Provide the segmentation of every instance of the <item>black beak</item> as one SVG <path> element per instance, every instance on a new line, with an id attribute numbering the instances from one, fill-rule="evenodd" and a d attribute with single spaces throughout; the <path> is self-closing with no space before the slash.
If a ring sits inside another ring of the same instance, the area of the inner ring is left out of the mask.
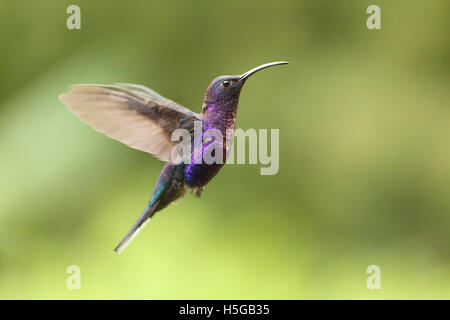
<path id="1" fill-rule="evenodd" d="M 273 66 L 286 64 L 290 64 L 290 62 L 282 61 L 278 61 L 280 62 L 272 62 L 261 65 L 250 70 L 241 75 L 239 78 L 240 81 L 244 81 L 249 77 L 255 73 L 263 69 Z"/>

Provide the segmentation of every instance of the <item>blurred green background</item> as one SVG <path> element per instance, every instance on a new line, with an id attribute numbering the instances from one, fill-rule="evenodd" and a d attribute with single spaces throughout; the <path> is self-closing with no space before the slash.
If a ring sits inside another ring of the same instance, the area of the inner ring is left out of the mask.
<path id="1" fill-rule="evenodd" d="M 449 1 L 297 1 L 174 1 L 0 0 L 0 299 L 94 298 L 207 299 L 219 298 L 294 299 L 323 299 L 450 298 L 450 208 Z M 67 91 L 70 84 L 130 82 L 143 84 L 200 113 L 203 92 L 214 77 L 223 74 L 239 74 L 261 63 L 286 59 L 293 64 L 258 73 L 247 83 L 241 96 L 237 125 L 241 128 L 280 128 L 280 169 L 277 175 L 261 176 L 257 165 L 227 165 L 207 187 L 199 200 L 189 194 L 180 202 L 159 213 L 122 255 L 111 252 L 148 202 L 162 163 L 145 153 L 133 150 L 90 129 L 57 100 L 60 93 Z M 66 8 L 72 4 L 80 5 L 82 30 L 66 29 Z M 373 263 L 381 268 L 381 290 L 366 289 L 366 268 Z M 382 30 L 366 29 L 367 5 L 380 5 Z M 78 265 L 81 269 L 81 290 L 67 290 L 67 266 Z"/>

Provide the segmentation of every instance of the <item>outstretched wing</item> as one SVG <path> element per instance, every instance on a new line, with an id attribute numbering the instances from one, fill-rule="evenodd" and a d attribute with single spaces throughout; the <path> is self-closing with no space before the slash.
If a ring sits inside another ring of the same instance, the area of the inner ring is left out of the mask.
<path id="1" fill-rule="evenodd" d="M 192 131 L 194 126 L 194 121 L 202 119 L 200 115 L 162 96 L 150 89 L 143 86 L 130 84 L 106 85 L 98 85 L 82 84 L 73 86 L 70 92 L 60 95 L 60 101 L 66 104 L 68 108 L 84 122 L 88 124 L 96 130 L 127 145 L 132 148 L 152 154 L 163 161 L 170 162 L 172 149 L 178 141 L 171 141 L 171 135 L 174 130 L 182 128 Z"/>

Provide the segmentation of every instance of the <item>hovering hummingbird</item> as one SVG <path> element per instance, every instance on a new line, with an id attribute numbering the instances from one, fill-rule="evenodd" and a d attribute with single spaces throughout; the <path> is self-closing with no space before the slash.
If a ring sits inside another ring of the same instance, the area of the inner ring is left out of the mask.
<path id="1" fill-rule="evenodd" d="M 166 162 L 157 181 L 150 201 L 142 213 L 126 235 L 114 250 L 120 254 L 156 212 L 161 210 L 173 202 L 182 198 L 186 190 L 190 190 L 199 197 L 203 188 L 217 173 L 225 162 L 208 164 L 202 162 L 192 161 L 194 157 L 205 153 L 206 144 L 216 143 L 227 155 L 227 146 L 225 141 L 206 139 L 197 147 L 192 141 L 192 160 L 178 164 L 173 162 L 171 154 L 176 142 L 171 139 L 172 133 L 178 128 L 187 129 L 193 142 L 194 121 L 201 121 L 202 137 L 208 129 L 217 129 L 225 137 L 228 131 L 234 132 L 238 102 L 241 90 L 247 79 L 255 73 L 268 67 L 285 64 L 290 62 L 273 62 L 258 66 L 240 75 L 234 76 L 220 76 L 213 80 L 205 93 L 201 114 L 196 113 L 160 95 L 154 91 L 144 86 L 132 84 L 101 85 L 89 84 L 74 85 L 70 92 L 60 95 L 60 101 L 66 104 L 68 108 L 84 122 L 91 126 L 96 130 L 133 148 L 152 154 L 161 160 Z"/>

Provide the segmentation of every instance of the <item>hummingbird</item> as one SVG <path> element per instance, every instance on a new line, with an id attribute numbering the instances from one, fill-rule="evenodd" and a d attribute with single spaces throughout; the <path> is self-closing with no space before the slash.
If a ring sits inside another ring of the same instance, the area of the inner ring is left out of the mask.
<path id="1" fill-rule="evenodd" d="M 224 137 L 230 132 L 234 133 L 239 97 L 243 86 L 247 79 L 257 72 L 266 68 L 290 63 L 283 61 L 260 65 L 240 75 L 232 76 L 225 75 L 215 78 L 208 87 L 204 96 L 201 114 L 196 113 L 142 85 L 123 83 L 111 85 L 85 84 L 73 85 L 70 92 L 62 94 L 58 97 L 79 119 L 98 131 L 135 149 L 148 153 L 165 162 L 156 183 L 149 203 L 125 236 L 113 250 L 118 253 L 122 252 L 133 239 L 145 226 L 155 213 L 163 209 L 173 202 L 180 200 L 188 189 L 199 197 L 204 187 L 221 169 L 225 161 L 208 164 L 203 161 L 194 161 L 195 156 L 202 156 L 210 143 L 224 151 L 225 159 L 229 145 L 221 139 L 203 139 L 199 145 L 194 145 L 194 122 L 201 121 L 202 138 L 208 129 L 218 130 Z M 172 151 L 177 142 L 171 139 L 172 133 L 179 128 L 189 131 L 192 143 L 192 158 L 187 161 L 179 163 L 173 161 Z"/>

